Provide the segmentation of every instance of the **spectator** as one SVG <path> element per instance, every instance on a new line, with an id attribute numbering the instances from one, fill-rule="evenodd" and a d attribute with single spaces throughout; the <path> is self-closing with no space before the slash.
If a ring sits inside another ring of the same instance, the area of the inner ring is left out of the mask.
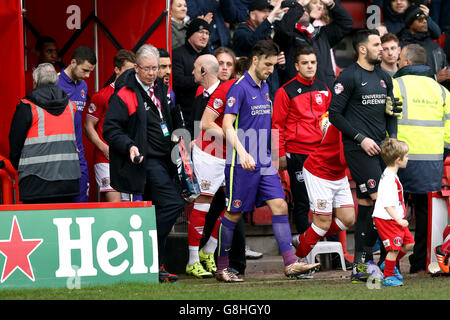
<path id="1" fill-rule="evenodd" d="M 216 48 L 223 46 L 229 46 L 230 42 L 230 32 L 223 15 L 223 5 L 222 1 L 198 0 L 187 0 L 188 14 L 191 18 L 196 17 L 206 17 L 209 15 L 213 17 L 209 22 L 211 26 L 210 45 L 210 49 L 212 53 Z"/>
<path id="2" fill-rule="evenodd" d="M 194 100 L 198 84 L 195 83 L 193 74 L 192 74 L 194 62 L 200 55 L 207 54 L 209 51 L 207 47 L 210 33 L 210 26 L 204 19 L 196 18 L 189 23 L 186 34 L 186 38 L 187 40 L 184 45 L 174 50 L 172 54 L 173 62 L 173 86 L 177 102 L 181 107 L 187 127 L 193 127 L 193 113 L 192 104 Z"/>
<path id="3" fill-rule="evenodd" d="M 425 48 L 427 55 L 427 59 L 426 64 L 431 67 L 431 72 L 436 75 L 436 79 L 440 83 L 450 80 L 450 69 L 447 69 L 446 55 L 442 49 L 437 43 L 433 41 L 428 32 L 428 24 L 425 13 L 419 7 L 411 6 L 405 11 L 405 28 L 398 35 L 400 42 L 400 46 L 403 47 L 409 44 L 418 44 Z"/>
<path id="4" fill-rule="evenodd" d="M 277 7 L 272 6 L 268 0 L 254 0 L 248 5 L 249 18 L 244 22 L 239 24 L 234 32 L 233 39 L 233 50 L 237 57 L 245 56 L 250 57 L 252 47 L 260 40 L 270 39 L 274 26 L 275 17 L 281 12 L 281 1 L 277 1 Z"/>
<path id="5" fill-rule="evenodd" d="M 88 78 L 90 74 L 94 69 L 97 61 L 94 51 L 90 48 L 86 46 L 80 46 L 74 50 L 70 64 L 60 73 L 58 83 L 57 85 L 66 92 L 70 100 L 76 104 L 77 108 L 74 121 L 75 123 L 75 130 L 77 145 L 79 152 L 81 175 L 79 183 L 80 191 L 78 196 L 74 197 L 73 202 L 88 202 L 89 188 L 89 174 L 88 167 L 84 152 L 83 140 L 82 115 L 88 95 L 88 88 L 84 79 Z"/>
<path id="6" fill-rule="evenodd" d="M 171 21 L 172 43 L 172 50 L 181 46 L 185 43 L 186 33 L 186 24 L 189 19 L 187 16 L 187 6 L 185 0 L 171 0 Z"/>
<path id="7" fill-rule="evenodd" d="M 80 176 L 80 167 L 78 157 L 73 119 L 77 108 L 74 103 L 70 101 L 66 93 L 57 86 L 58 76 L 52 64 L 44 63 L 37 66 L 33 73 L 33 78 L 35 89 L 19 102 L 13 117 L 9 135 L 10 153 L 9 158 L 13 166 L 18 172 L 18 181 L 20 200 L 26 203 L 58 203 L 71 202 L 72 197 L 79 194 L 78 180 Z M 64 159 L 60 159 L 63 154 Z"/>
<path id="8" fill-rule="evenodd" d="M 226 21 L 231 24 L 245 22 L 249 17 L 248 7 L 253 0 L 220 0 L 223 8 L 223 14 Z"/>
<path id="9" fill-rule="evenodd" d="M 161 79 L 168 88 L 167 96 L 169 105 L 172 109 L 175 105 L 175 94 L 171 88 L 170 79 L 170 78 L 172 71 L 172 66 L 171 59 L 169 54 L 165 49 L 159 48 L 158 49 L 160 57 L 159 61 L 158 78 Z"/>
<path id="10" fill-rule="evenodd" d="M 314 47 L 317 53 L 317 60 L 318 66 L 316 78 L 325 82 L 328 87 L 332 88 L 335 78 L 335 74 L 330 53 L 331 48 L 344 38 L 352 29 L 353 21 L 351 14 L 346 10 L 338 0 L 322 0 L 332 17 L 332 22 L 324 26 L 318 27 L 314 27 L 311 23 L 311 16 L 305 8 L 309 2 L 308 0 L 300 0 L 300 3 L 295 2 L 289 10 L 283 17 L 280 22 L 279 28 L 276 33 L 274 39 L 280 46 L 285 53 L 286 57 L 286 69 L 280 80 L 282 84 L 293 78 L 297 73 L 295 67 L 294 53 L 297 47 L 306 45 L 310 45 Z"/>
<path id="11" fill-rule="evenodd" d="M 398 35 L 398 34 L 405 26 L 404 22 L 405 16 L 405 12 L 412 3 L 407 0 L 378 0 L 373 3 L 382 7 L 383 17 L 383 23 L 386 25 L 388 32 Z M 429 11 L 428 7 L 424 5 L 420 5 L 420 8 L 426 13 L 427 21 L 429 28 L 430 35 L 432 39 L 439 39 L 441 35 L 441 31 L 439 27 L 428 15 Z"/>
<path id="12" fill-rule="evenodd" d="M 57 73 L 64 67 L 58 56 L 58 50 L 56 42 L 54 39 L 48 36 L 42 36 L 37 39 L 35 46 L 35 51 L 38 58 L 38 64 L 45 63 L 51 63 L 54 67 Z M 32 74 L 36 66 L 28 69 L 26 75 L 26 91 L 27 93 L 33 90 L 33 81 Z"/>
<path id="13" fill-rule="evenodd" d="M 121 76 L 123 86 L 116 88 L 115 93 L 111 96 L 103 127 L 103 137 L 109 145 L 111 181 L 111 186 L 119 192 L 143 194 L 145 200 L 151 200 L 155 207 L 158 238 L 159 282 L 170 282 L 177 281 L 177 276 L 169 273 L 164 269 L 165 246 L 168 235 L 178 217 L 184 211 L 184 202 L 173 183 L 173 179 L 176 168 L 171 160 L 172 134 L 175 129 L 182 127 L 182 123 L 179 112 L 171 112 L 167 103 L 167 86 L 157 79 L 159 56 L 158 50 L 152 46 L 147 44 L 140 47 L 136 54 L 136 64 L 134 69 L 128 70 Z"/>
<path id="14" fill-rule="evenodd" d="M 96 181 L 101 195 L 104 195 L 104 200 L 108 202 L 116 202 L 129 199 L 129 195 L 125 194 L 121 195 L 121 193 L 113 189 L 110 184 L 109 148 L 102 136 L 104 120 L 108 106 L 108 102 L 115 89 L 115 83 L 118 77 L 125 71 L 134 67 L 135 61 L 135 54 L 129 50 L 121 49 L 116 55 L 113 62 L 115 77 L 115 81 L 103 88 L 92 96 L 84 124 L 84 131 L 87 137 L 95 145 L 94 154 L 94 168 Z"/>
<path id="15" fill-rule="evenodd" d="M 275 18 L 280 14 L 287 11 L 288 8 L 281 9 L 282 0 L 277 0 L 274 7 L 272 6 L 269 0 L 253 0 L 248 7 L 249 13 L 249 19 L 245 22 L 239 24 L 234 33 L 233 38 L 233 50 L 236 54 L 237 57 L 245 56 L 249 57 L 251 53 L 251 48 L 255 45 L 257 41 L 262 40 L 272 39 L 272 34 L 274 27 Z M 286 62 L 285 59 L 284 52 L 280 52 L 277 60 L 278 64 L 274 71 L 267 80 L 269 87 L 269 95 L 271 100 L 273 101 L 276 90 L 278 90 L 280 83 L 278 71 L 279 67 L 283 68 Z"/>
<path id="16" fill-rule="evenodd" d="M 429 76 L 429 67 L 425 65 L 426 61 L 426 52 L 422 47 L 416 44 L 410 44 L 402 49 L 400 56 L 399 69 L 394 80 L 394 96 L 398 98 L 403 102 L 404 108 L 402 116 L 398 119 L 398 139 L 405 141 L 409 144 L 409 159 L 407 167 L 399 170 L 398 175 L 406 193 L 410 194 L 412 204 L 416 218 L 415 239 L 416 244 L 413 253 L 409 258 L 410 264 L 410 272 L 413 273 L 426 270 L 428 211 L 428 201 L 427 192 L 440 190 L 443 172 L 443 157 L 444 145 L 450 141 L 449 119 L 446 115 L 450 113 L 450 92 Z"/>
<path id="17" fill-rule="evenodd" d="M 399 40 L 395 35 L 391 33 L 387 33 L 381 37 L 381 43 L 383 50 L 381 68 L 386 72 L 392 77 L 394 76 L 398 69 L 398 65 L 397 65 L 400 52 Z"/>
<path id="18" fill-rule="evenodd" d="M 437 23 L 443 33 L 449 30 L 450 30 L 450 1 L 446 0 L 431 0 L 430 5 L 429 3 L 430 9 L 430 17 Z"/>
<path id="19" fill-rule="evenodd" d="M 386 25 L 382 23 L 380 24 L 376 26 L 375 25 L 375 29 L 379 32 L 380 37 L 384 36 L 385 34 L 389 33 L 386 26 L 384 26 Z"/>

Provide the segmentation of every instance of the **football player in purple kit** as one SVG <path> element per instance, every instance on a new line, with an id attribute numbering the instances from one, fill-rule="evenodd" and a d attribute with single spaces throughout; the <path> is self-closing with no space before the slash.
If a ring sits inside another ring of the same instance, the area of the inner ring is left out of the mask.
<path id="1" fill-rule="evenodd" d="M 252 212 L 255 206 L 261 206 L 265 203 L 271 208 L 273 232 L 283 257 L 285 267 L 284 272 L 286 276 L 295 276 L 318 268 L 319 263 L 309 264 L 297 261 L 291 242 L 291 232 L 288 217 L 288 209 L 280 179 L 271 159 L 270 143 L 272 102 L 270 100 L 266 80 L 274 70 L 279 52 L 279 48 L 272 40 L 261 40 L 253 47 L 251 57 L 252 63 L 249 69 L 230 89 L 227 94 L 227 104 L 225 108 L 223 123 L 223 130 L 227 140 L 227 158 L 225 171 L 226 187 L 227 210 L 221 222 L 218 235 L 218 260 L 216 277 L 217 281 L 232 282 L 244 281 L 228 270 L 228 252 L 231 246 L 235 226 L 244 212 Z"/>
<path id="2" fill-rule="evenodd" d="M 69 99 L 75 103 L 77 107 L 74 120 L 75 124 L 75 129 L 77 148 L 79 152 L 80 167 L 81 171 L 81 176 L 79 180 L 80 194 L 73 198 L 73 202 L 88 202 L 89 184 L 89 175 L 87 162 L 85 157 L 82 139 L 82 114 L 87 100 L 88 88 L 86 82 L 83 80 L 88 78 L 90 74 L 94 69 L 97 61 L 94 51 L 90 48 L 86 46 L 80 46 L 74 50 L 70 64 L 59 74 L 59 79 L 57 85 L 68 95 Z"/>

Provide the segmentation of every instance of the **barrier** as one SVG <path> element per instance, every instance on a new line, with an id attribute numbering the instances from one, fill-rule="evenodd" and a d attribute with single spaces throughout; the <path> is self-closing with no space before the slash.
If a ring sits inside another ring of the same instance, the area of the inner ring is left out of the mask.
<path id="1" fill-rule="evenodd" d="M 0 289 L 35 288 L 48 288 L 65 287 L 72 289 L 87 286 L 132 282 L 146 282 L 157 283 L 159 268 L 155 211 L 150 202 L 138 202 L 65 204 L 13 205 L 0 205 Z"/>

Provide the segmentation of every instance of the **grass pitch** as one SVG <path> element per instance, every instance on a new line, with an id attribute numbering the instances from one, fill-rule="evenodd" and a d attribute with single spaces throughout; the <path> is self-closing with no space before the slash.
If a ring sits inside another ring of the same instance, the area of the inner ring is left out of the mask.
<path id="1" fill-rule="evenodd" d="M 195 300 L 199 301 L 212 300 L 450 300 L 450 277 L 441 276 L 435 277 L 425 274 L 405 275 L 404 286 L 400 287 L 371 287 L 364 284 L 352 284 L 348 278 L 322 278 L 298 280 L 276 278 L 276 279 L 247 279 L 242 283 L 220 283 L 213 279 L 195 279 L 185 276 L 181 276 L 179 282 L 175 284 L 143 284 L 139 283 L 119 284 L 108 286 L 84 287 L 81 282 L 81 289 L 34 289 L 12 290 L 0 290 L 0 300 Z"/>

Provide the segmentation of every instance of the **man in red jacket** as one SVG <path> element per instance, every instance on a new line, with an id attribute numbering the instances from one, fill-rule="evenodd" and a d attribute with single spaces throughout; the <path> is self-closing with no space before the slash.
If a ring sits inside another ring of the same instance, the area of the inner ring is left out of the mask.
<path id="1" fill-rule="evenodd" d="M 327 112 L 331 97 L 331 93 L 325 83 L 315 78 L 317 67 L 317 55 L 312 46 L 300 46 L 295 53 L 295 66 L 298 72 L 297 76 L 285 84 L 276 93 L 273 108 L 272 128 L 279 131 L 279 170 L 288 170 L 294 201 L 294 223 L 298 233 L 304 233 L 309 227 L 308 217 L 309 209 L 309 200 L 303 177 L 303 164 L 309 154 L 318 147 L 323 137 L 319 124 L 320 116 Z"/>

